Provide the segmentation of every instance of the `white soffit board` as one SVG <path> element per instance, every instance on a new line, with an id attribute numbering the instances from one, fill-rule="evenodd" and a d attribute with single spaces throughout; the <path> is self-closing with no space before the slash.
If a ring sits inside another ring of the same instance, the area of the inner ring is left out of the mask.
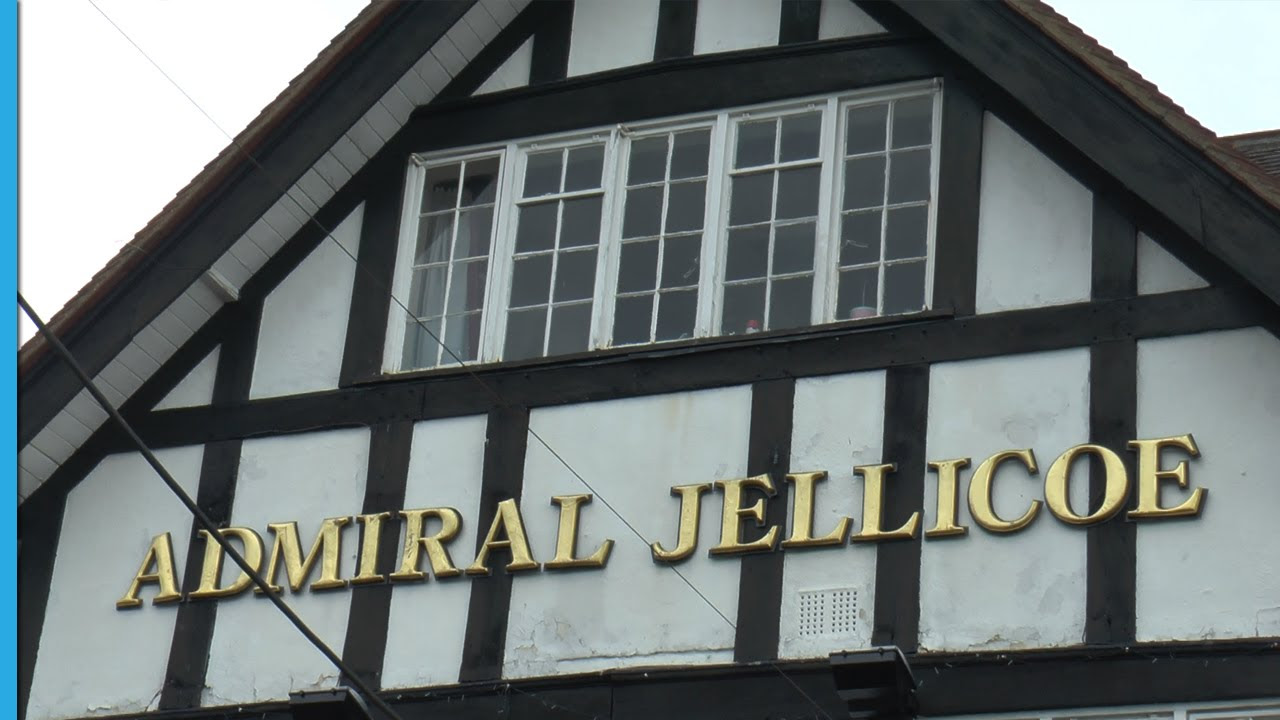
<path id="1" fill-rule="evenodd" d="M 1144 233 L 1139 233 L 1137 249 L 1137 284 L 1139 294 L 1144 295 L 1208 287 L 1208 283 L 1201 277 Z"/>
<path id="2" fill-rule="evenodd" d="M 849 37 L 882 33 L 886 30 L 850 0 L 822 0 L 819 23 L 819 39 L 823 40 L 844 37 Z"/>
<path id="3" fill-rule="evenodd" d="M 478 87 L 474 94 L 479 95 L 515 88 L 527 86 L 529 82 L 532 54 L 532 36 L 522 44 Z"/>
<path id="4" fill-rule="evenodd" d="M 694 54 L 705 54 L 760 47 L 774 46 L 778 44 L 781 0 L 698 0 L 694 45 Z"/>
<path id="5" fill-rule="evenodd" d="M 658 18 L 659 0 L 593 0 L 574 3 L 567 73 L 570 77 L 650 62 L 653 58 Z"/>
<path id="6" fill-rule="evenodd" d="M 220 349 L 216 347 L 189 372 L 153 409 L 160 410 L 188 407 L 204 406 L 212 403 L 214 387 Z"/>

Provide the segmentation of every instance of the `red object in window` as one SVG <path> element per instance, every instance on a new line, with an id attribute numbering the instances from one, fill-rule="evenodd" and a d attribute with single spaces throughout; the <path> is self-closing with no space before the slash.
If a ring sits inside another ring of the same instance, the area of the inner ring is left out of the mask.
<path id="1" fill-rule="evenodd" d="M 760 331 L 760 324 L 758 320 L 754 319 L 751 319 L 747 321 L 745 329 L 745 334 L 751 334 L 756 333 Z"/>

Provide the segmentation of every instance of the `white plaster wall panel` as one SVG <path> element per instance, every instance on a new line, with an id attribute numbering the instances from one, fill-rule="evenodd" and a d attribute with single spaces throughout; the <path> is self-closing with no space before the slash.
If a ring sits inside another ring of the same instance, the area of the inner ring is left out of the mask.
<path id="1" fill-rule="evenodd" d="M 520 87 L 527 86 L 529 82 L 532 54 L 532 37 L 522 44 L 478 87 L 474 94 L 478 95 Z"/>
<path id="2" fill-rule="evenodd" d="M 670 495 L 670 487 L 745 476 L 751 401 L 750 387 L 731 388 L 533 410 L 530 426 L 596 489 L 596 500 L 582 509 L 578 552 L 588 555 L 607 537 L 616 541 L 606 567 L 600 570 L 527 573 L 514 579 L 505 649 L 504 677 L 525 677 L 633 666 L 731 662 L 735 631 L 669 567 L 653 562 L 648 543 L 657 539 L 672 548 L 677 533 L 679 501 Z M 528 443 L 521 506 L 535 559 L 546 562 L 553 554 L 560 510 L 548 502 L 551 496 L 591 492 L 532 436 Z M 715 492 L 704 494 L 698 548 L 694 556 L 675 567 L 731 621 L 736 617 L 740 564 L 737 559 L 707 556 L 719 535 L 721 497 Z M 645 537 L 642 541 L 604 505 L 606 499 Z"/>
<path id="3" fill-rule="evenodd" d="M 973 464 L 961 473 L 957 521 L 970 529 L 965 537 L 925 540 L 922 551 L 920 640 L 922 650 L 984 650 L 1058 646 L 1081 643 L 1085 612 L 1086 531 L 1057 522 L 1042 505 L 1036 519 L 1026 528 L 1009 536 L 992 534 L 973 523 L 966 500 L 973 467 L 992 454 L 1002 450 L 1032 448 L 1041 472 L 1032 477 L 1017 463 L 1002 465 L 993 482 L 994 509 L 1001 518 L 1018 519 L 1034 499 L 1043 500 L 1044 472 L 1061 451 L 1089 440 L 1089 350 L 1077 349 L 934 365 L 931 369 L 926 458 L 936 460 L 970 457 Z M 926 474 L 923 532 L 936 523 L 937 473 Z M 1083 508 L 1088 483 L 1083 463 L 1073 471 L 1072 507 Z"/>
<path id="4" fill-rule="evenodd" d="M 161 410 L 209 405 L 212 400 L 220 347 L 216 347 L 193 368 L 161 401 L 156 404 L 154 409 Z"/>
<path id="5" fill-rule="evenodd" d="M 875 34 L 886 30 L 850 0 L 822 0 L 819 21 L 819 39 L 827 39 Z"/>
<path id="6" fill-rule="evenodd" d="M 781 10 L 781 0 L 699 0 L 697 14 L 694 44 L 694 54 L 704 54 L 777 45 Z"/>
<path id="7" fill-rule="evenodd" d="M 145 586 L 139 596 L 145 603 L 142 607 L 118 611 L 114 603 L 125 593 L 155 535 L 171 533 L 176 572 L 183 572 L 192 517 L 139 454 L 131 453 L 105 457 L 68 496 L 60 535 L 26 718 L 33 720 L 138 712 L 154 708 L 163 684 L 178 606 L 151 604 L 156 585 Z M 156 451 L 157 457 L 189 494 L 196 494 L 203 448 L 193 446 Z"/>
<path id="8" fill-rule="evenodd" d="M 251 398 L 268 397 L 337 388 L 356 267 L 351 256 L 356 256 L 364 207 L 362 203 L 332 231 L 332 239 L 323 240 L 294 271 L 269 294 L 264 303 L 250 394 Z"/>
<path id="9" fill-rule="evenodd" d="M 1153 294 L 1209 287 L 1201 277 L 1144 233 L 1139 233 L 1137 249 L 1137 285 L 1139 294 Z"/>
<path id="10" fill-rule="evenodd" d="M 311 546 L 323 518 L 358 514 L 362 506 L 368 466 L 370 431 L 362 428 L 244 440 L 230 525 L 255 529 L 264 540 L 264 565 L 269 556 L 273 535 L 267 531 L 268 523 L 296 520 L 304 553 Z M 291 692 L 336 686 L 339 673 L 270 602 L 249 590 L 235 597 L 219 600 L 202 705 L 213 706 L 283 699 Z M 350 606 L 351 590 L 286 592 L 283 599 L 336 654 L 342 654 Z M 349 525 L 342 530 L 340 577 L 354 576 L 359 543 L 359 529 Z M 224 564 L 223 585 L 239 575 L 239 569 L 229 561 Z"/>
<path id="11" fill-rule="evenodd" d="M 658 18 L 658 0 L 588 0 L 574 4 L 567 75 L 571 77 L 652 61 Z"/>
<path id="12" fill-rule="evenodd" d="M 1091 253 L 1092 193 L 994 115 L 987 113 L 984 119 L 977 270 L 976 307 L 979 313 L 1088 301 L 1091 290 Z"/>
<path id="13" fill-rule="evenodd" d="M 383 666 L 382 684 L 384 688 L 424 687 L 458 682 L 472 581 L 464 576 L 441 579 L 430 577 L 422 583 L 397 584 L 393 590 L 388 625 L 396 630 L 388 634 Z M 487 520 L 478 517 L 487 422 L 485 415 L 417 423 L 414 427 L 404 504 L 404 508 L 452 507 L 462 515 L 461 532 L 448 547 L 454 564 L 461 569 L 473 561 L 477 531 L 487 530 Z M 427 560 L 424 555 L 421 568 L 429 573 Z M 437 521 L 430 521 L 426 532 L 431 532 Z M 435 620 L 422 622 L 427 615 Z M 397 547 L 403 546 L 403 533 Z"/>
<path id="14" fill-rule="evenodd" d="M 1280 636 L 1280 543 L 1272 536 L 1280 495 L 1275 459 L 1275 444 L 1280 435 L 1280 340 L 1263 329 L 1248 329 L 1139 341 L 1137 432 L 1142 439 L 1192 433 L 1202 456 L 1189 462 L 1190 485 L 1208 489 L 1200 516 L 1183 521 L 1145 522 L 1138 525 L 1136 579 L 1137 639 L 1156 640 Z M 1189 496 L 1172 481 L 1163 482 L 1162 504 L 1175 507 Z M 1164 452 L 1163 466 L 1171 468 L 1186 455 L 1173 450 Z"/>
<path id="15" fill-rule="evenodd" d="M 803 379 L 796 382 L 790 466 L 793 472 L 827 470 L 828 478 L 816 487 L 813 532 L 816 537 L 830 532 L 845 516 L 861 522 L 863 496 L 861 479 L 854 479 L 853 466 L 882 463 L 885 378 L 883 370 L 825 378 Z M 784 553 L 779 656 L 784 658 L 823 657 L 834 651 L 870 646 L 876 560 L 876 547 L 871 544 L 845 545 L 808 549 L 794 549 Z M 856 624 L 848 632 L 835 629 L 834 617 L 825 617 L 823 626 L 804 633 L 800 627 L 800 593 L 812 591 L 838 591 L 853 590 L 856 595 Z M 789 509 L 785 538 L 791 534 L 793 507 Z"/>

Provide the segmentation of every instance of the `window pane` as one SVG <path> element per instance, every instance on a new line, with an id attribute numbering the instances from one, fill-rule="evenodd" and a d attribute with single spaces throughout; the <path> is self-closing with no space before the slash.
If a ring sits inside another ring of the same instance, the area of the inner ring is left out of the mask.
<path id="1" fill-rule="evenodd" d="M 674 145 L 670 176 L 672 180 L 676 179 L 705 176 L 707 171 L 710 137 L 710 131 L 705 129 L 679 133 L 674 136 Z"/>
<path id="2" fill-rule="evenodd" d="M 455 260 L 476 257 L 484 257 L 488 255 L 493 221 L 493 206 L 486 206 L 464 210 L 458 213 L 459 223 L 453 256 Z"/>
<path id="3" fill-rule="evenodd" d="M 408 306 L 409 311 L 418 317 L 431 316 L 443 314 L 443 308 L 447 274 L 447 265 L 438 265 L 414 271 L 412 280 L 410 298 Z"/>
<path id="4" fill-rule="evenodd" d="M 510 307 L 520 307 L 547 303 L 549 295 L 551 277 L 552 257 L 549 253 L 535 256 L 515 259 L 510 302 Z"/>
<path id="5" fill-rule="evenodd" d="M 730 225 L 741 225 L 767 221 L 772 203 L 773 181 L 774 172 L 767 172 L 758 174 L 742 176 L 733 178 L 730 219 Z"/>
<path id="6" fill-rule="evenodd" d="M 927 205 L 889 209 L 886 227 L 886 249 L 885 256 L 887 260 L 901 259 L 926 256 L 928 211 Z"/>
<path id="7" fill-rule="evenodd" d="M 661 293 L 659 297 L 658 320 L 655 335 L 657 341 L 681 339 L 692 337 L 696 311 L 697 295 L 696 290 Z"/>
<path id="8" fill-rule="evenodd" d="M 878 266 L 840 272 L 838 295 L 837 319 L 856 319 L 876 316 L 878 301 Z"/>
<path id="9" fill-rule="evenodd" d="M 527 157 L 523 197 L 529 197 L 555 193 L 559 191 L 560 187 L 562 153 L 561 149 L 538 153 L 530 153 Z"/>
<path id="10" fill-rule="evenodd" d="M 465 206 L 493 203 L 496 196 L 497 183 L 499 168 L 499 159 L 495 157 L 471 161 L 467 161 L 461 201 L 460 205 Z"/>
<path id="11" fill-rule="evenodd" d="M 658 253 L 658 240 L 624 243 L 621 250 L 618 284 L 618 293 L 654 290 L 657 271 Z"/>
<path id="12" fill-rule="evenodd" d="M 780 147 L 780 162 L 816 158 L 818 154 L 822 115 L 821 111 L 783 117 L 781 123 L 782 133 Z"/>
<path id="13" fill-rule="evenodd" d="M 547 308 L 541 307 L 528 310 L 513 311 L 508 313 L 505 346 L 503 355 L 505 360 L 516 360 L 542 356 Z"/>
<path id="14" fill-rule="evenodd" d="M 618 297 L 615 308 L 613 345 L 620 345 L 649 342 L 653 295 L 646 294 L 638 296 Z"/>
<path id="15" fill-rule="evenodd" d="M 880 206 L 884 204 L 884 182 L 885 160 L 883 156 L 874 156 L 846 160 L 845 165 L 845 184 L 842 208 L 846 210 Z"/>
<path id="16" fill-rule="evenodd" d="M 777 207 L 775 216 L 778 220 L 791 218 L 811 217 L 817 214 L 820 168 L 816 167 L 803 168 L 778 171 L 778 180 Z"/>
<path id="17" fill-rule="evenodd" d="M 847 115 L 846 140 L 846 154 L 850 155 L 884 150 L 885 144 L 887 117 L 887 105 L 876 105 L 867 107 L 850 108 Z"/>
<path id="18" fill-rule="evenodd" d="M 812 275 L 807 275 L 802 277 L 777 280 L 773 283 L 771 297 L 768 329 L 780 329 L 806 326 L 810 324 L 810 309 L 812 297 Z"/>
<path id="19" fill-rule="evenodd" d="M 920 311 L 924 305 L 925 261 L 919 261 L 885 266 L 885 277 L 884 313 L 891 314 Z"/>
<path id="20" fill-rule="evenodd" d="M 487 258 L 454 265 L 449 292 L 448 313 L 459 313 L 468 311 L 479 310 L 483 307 L 487 266 Z"/>
<path id="21" fill-rule="evenodd" d="M 665 232 L 670 233 L 683 232 L 701 229 L 703 224 L 705 193 L 706 195 L 705 180 L 673 184 L 669 187 L 668 204 Z"/>
<path id="22" fill-rule="evenodd" d="M 431 212 L 455 208 L 457 200 L 458 180 L 460 164 L 452 164 L 443 166 L 428 168 L 425 176 L 422 212 Z"/>
<path id="23" fill-rule="evenodd" d="M 775 228 L 774 250 L 772 271 L 774 275 L 789 273 L 809 271 L 813 269 L 813 263 L 815 239 L 815 224 L 810 222 L 791 225 L 779 226 Z"/>
<path id="24" fill-rule="evenodd" d="M 442 354 L 442 362 L 468 362 L 477 358 L 480 333 L 480 313 L 470 313 L 464 315 L 448 316 L 445 322 L 445 350 Z"/>
<path id="25" fill-rule="evenodd" d="M 403 369 L 431 367 L 437 365 L 437 359 L 439 352 L 439 346 L 436 339 L 440 336 L 441 318 L 430 318 L 419 322 L 412 319 L 407 322 L 402 365 Z"/>
<path id="26" fill-rule="evenodd" d="M 666 237 L 663 253 L 661 287 L 666 288 L 697 286 L 699 278 L 699 258 L 701 250 L 701 235 Z"/>
<path id="27" fill-rule="evenodd" d="M 630 147 L 630 156 L 627 182 L 631 185 L 635 185 L 663 181 L 666 169 L 667 137 L 664 135 L 633 140 Z"/>
<path id="28" fill-rule="evenodd" d="M 560 248 L 593 245 L 599 243 L 602 199 L 599 195 L 563 201 L 563 211 Z"/>
<path id="29" fill-rule="evenodd" d="M 590 250 L 560 253 L 558 260 L 553 300 L 559 302 L 574 300 L 589 299 L 593 296 L 596 264 L 596 250 Z"/>
<path id="30" fill-rule="evenodd" d="M 841 228 L 840 263 L 841 267 L 880 261 L 881 210 L 874 210 L 869 212 L 848 213 L 843 216 Z"/>
<path id="31" fill-rule="evenodd" d="M 735 167 L 740 168 L 771 164 L 774 160 L 776 120 L 770 119 L 762 121 L 741 123 L 738 127 L 737 147 Z"/>
<path id="32" fill-rule="evenodd" d="M 931 140 L 931 130 L 933 97 L 923 97 L 897 101 L 894 108 L 893 137 L 892 147 L 898 148 L 930 144 Z"/>
<path id="33" fill-rule="evenodd" d="M 591 303 L 554 307 L 552 311 L 550 334 L 547 355 L 556 355 L 583 351 L 588 349 L 591 309 Z"/>
<path id="34" fill-rule="evenodd" d="M 519 209 L 519 221 L 517 230 L 515 252 L 520 253 L 548 250 L 554 248 L 558 203 L 551 202 L 525 206 Z"/>
<path id="35" fill-rule="evenodd" d="M 454 215 L 453 211 L 447 211 L 442 214 L 423 217 L 419 222 L 418 235 L 415 253 L 414 264 L 425 264 L 435 262 L 443 262 L 448 260 L 448 250 L 451 239 Z"/>
<path id="36" fill-rule="evenodd" d="M 765 298 L 765 283 L 760 282 L 748 284 L 724 286 L 724 303 L 721 328 L 722 334 L 731 335 L 748 334 L 762 330 Z"/>
<path id="37" fill-rule="evenodd" d="M 889 203 L 896 203 L 929 200 L 929 150 L 925 150 L 896 152 L 891 155 L 889 198 Z"/>
<path id="38" fill-rule="evenodd" d="M 627 193 L 622 235 L 623 238 L 654 236 L 659 233 L 662 204 L 662 186 L 629 190 Z"/>
<path id="39" fill-rule="evenodd" d="M 593 145 L 589 146 L 573 148 L 568 151 L 568 159 L 566 168 L 564 188 L 565 192 L 600 188 L 604 153 L 604 145 Z"/>
<path id="40" fill-rule="evenodd" d="M 750 228 L 734 229 L 729 232 L 725 277 L 726 281 L 764 277 L 767 273 L 769 242 L 769 227 L 752 227 Z"/>

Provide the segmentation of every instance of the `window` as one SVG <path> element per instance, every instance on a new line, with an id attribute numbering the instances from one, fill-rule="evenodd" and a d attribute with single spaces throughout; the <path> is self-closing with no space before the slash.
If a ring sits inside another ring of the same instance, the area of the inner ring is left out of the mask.
<path id="1" fill-rule="evenodd" d="M 915 312 L 929 308 L 939 105 L 936 83 L 826 97 L 510 143 L 469 152 L 416 157 L 410 167 L 394 291 L 409 311 L 393 302 L 385 365 L 391 371 L 568 354 L 603 348 L 803 327 L 827 322 Z"/>

